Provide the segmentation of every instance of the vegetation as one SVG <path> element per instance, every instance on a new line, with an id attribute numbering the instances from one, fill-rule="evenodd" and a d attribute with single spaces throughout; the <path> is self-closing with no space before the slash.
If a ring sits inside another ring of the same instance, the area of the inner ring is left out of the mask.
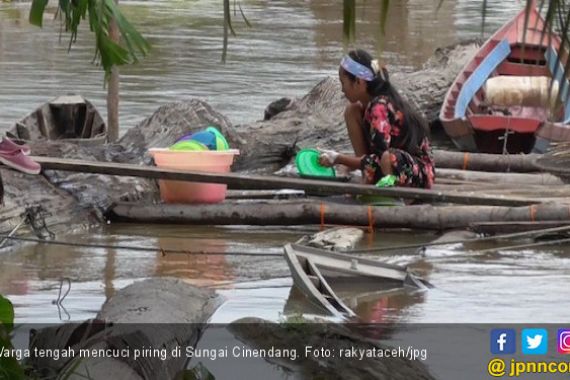
<path id="1" fill-rule="evenodd" d="M 11 336 L 14 326 L 14 309 L 12 303 L 6 298 L 0 295 L 0 348 L 2 348 L 2 354 L 0 354 L 0 379 L 12 379 L 16 380 L 25 378 L 23 368 L 16 358 L 16 356 L 11 354 L 13 347 L 11 340 Z"/>
<path id="2" fill-rule="evenodd" d="M 66 32 L 70 33 L 69 50 L 76 39 L 81 21 L 88 19 L 90 30 L 95 34 L 95 53 L 94 60 L 100 62 L 107 75 L 109 75 L 113 66 L 133 63 L 138 61 L 140 56 L 145 56 L 151 48 L 149 44 L 129 21 L 124 17 L 117 4 L 112 0 L 58 0 L 58 14 Z M 30 23 L 41 27 L 43 23 L 44 13 L 49 0 L 33 0 L 29 17 Z M 115 21 L 125 46 L 111 38 L 111 24 Z"/>

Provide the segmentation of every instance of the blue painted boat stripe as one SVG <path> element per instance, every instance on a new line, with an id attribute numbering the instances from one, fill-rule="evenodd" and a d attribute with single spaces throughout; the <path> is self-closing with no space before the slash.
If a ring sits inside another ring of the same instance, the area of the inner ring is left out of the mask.
<path id="1" fill-rule="evenodd" d="M 556 51 L 551 47 L 549 47 L 545 55 L 546 60 L 548 64 L 549 69 L 552 75 L 559 84 L 559 94 L 565 110 L 564 115 L 564 123 L 570 123 L 570 102 L 568 98 L 568 93 L 570 85 L 569 81 L 564 75 L 564 68 L 558 58 Z"/>
<path id="2" fill-rule="evenodd" d="M 477 92 L 483 85 L 488 78 L 499 65 L 503 61 L 508 57 L 511 52 L 510 46 L 508 40 L 504 39 L 493 48 L 471 75 L 465 82 L 462 87 L 456 103 L 454 116 L 457 118 L 464 118 L 466 115 L 467 107 Z"/>

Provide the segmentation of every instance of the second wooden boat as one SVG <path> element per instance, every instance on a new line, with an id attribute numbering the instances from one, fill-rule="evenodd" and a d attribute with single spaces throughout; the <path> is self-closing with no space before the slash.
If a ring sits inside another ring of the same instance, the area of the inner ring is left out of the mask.
<path id="1" fill-rule="evenodd" d="M 486 41 L 476 54 L 463 68 L 446 94 L 439 116 L 445 130 L 460 150 L 487 153 L 516 153 L 543 152 L 552 141 L 570 141 L 570 103 L 568 99 L 568 79 L 564 74 L 567 56 L 558 57 L 561 41 L 557 34 L 542 34 L 545 22 L 533 0 L 527 16 L 524 8 Z"/>
<path id="2" fill-rule="evenodd" d="M 105 143 L 107 139 L 107 130 L 105 122 L 93 104 L 79 95 L 68 95 L 58 97 L 44 104 L 15 124 L 10 132 L 15 139 L 27 141 L 57 140 L 88 145 Z"/>

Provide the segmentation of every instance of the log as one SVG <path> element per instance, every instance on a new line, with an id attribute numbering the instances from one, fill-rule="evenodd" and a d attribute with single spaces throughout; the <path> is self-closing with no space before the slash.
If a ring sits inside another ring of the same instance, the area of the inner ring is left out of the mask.
<path id="1" fill-rule="evenodd" d="M 556 221 L 570 222 L 570 207 L 566 205 L 550 204 L 533 205 L 524 207 L 472 206 L 440 206 L 436 207 L 429 205 L 382 207 L 352 205 L 315 201 L 255 201 L 246 203 L 231 202 L 209 205 L 176 205 L 172 204 L 150 205 L 127 203 L 120 203 L 113 207 L 109 216 L 112 220 L 124 222 L 185 224 L 224 225 L 289 225 L 316 224 L 362 226 L 372 226 L 378 228 L 413 228 L 439 230 L 466 228 L 474 223 L 487 222 L 511 222 Z"/>
<path id="2" fill-rule="evenodd" d="M 54 157 L 33 157 L 45 169 L 116 175 L 198 182 L 227 184 L 230 189 L 276 189 L 283 188 L 304 190 L 316 194 L 335 194 L 374 195 L 437 202 L 448 202 L 466 204 L 497 205 L 526 205 L 541 202 L 538 200 L 502 197 L 490 197 L 473 194 L 467 196 L 460 194 L 445 193 L 423 189 L 397 187 L 383 188 L 360 184 L 270 176 L 261 176 L 245 175 L 234 173 L 210 173 L 180 170 L 128 164 L 53 158 Z"/>
<path id="3" fill-rule="evenodd" d="M 532 174 L 528 173 L 499 173 L 476 171 L 469 171 L 453 169 L 436 168 L 436 183 L 438 178 L 452 179 L 473 182 L 491 182 L 496 184 L 503 183 L 515 184 L 542 185 L 564 185 L 564 182 L 559 178 L 551 174 L 545 173 L 536 173 Z"/>
<path id="4" fill-rule="evenodd" d="M 477 171 L 498 172 L 536 172 L 541 170 L 535 164 L 536 160 L 542 156 L 537 154 L 517 155 L 505 155 L 455 152 L 440 150 L 434 150 L 434 158 L 437 168 L 445 168 Z"/>
<path id="5" fill-rule="evenodd" d="M 32 356 L 28 363 L 38 374 L 59 374 L 58 378 L 75 379 L 91 378 L 96 379 L 171 379 L 184 369 L 187 359 L 184 353 L 185 347 L 194 347 L 203 332 L 205 324 L 222 301 L 213 291 L 194 287 L 179 279 L 167 278 L 156 278 L 137 282 L 121 290 L 104 304 L 96 319 L 79 324 L 73 323 L 45 328 L 34 332 L 30 340 L 30 349 L 50 349 L 65 350 L 71 348 L 76 355 L 58 360 L 43 356 Z M 109 350 L 120 350 L 120 355 L 111 355 L 80 357 L 79 353 L 82 349 L 91 352 L 98 349 Z M 173 357 L 172 352 L 177 347 L 181 347 L 182 355 Z M 139 356 L 135 357 L 137 351 Z"/>

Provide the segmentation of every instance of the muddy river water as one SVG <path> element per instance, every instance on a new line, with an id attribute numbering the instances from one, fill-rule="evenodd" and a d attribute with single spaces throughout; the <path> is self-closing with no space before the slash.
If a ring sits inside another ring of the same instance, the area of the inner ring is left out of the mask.
<path id="1" fill-rule="evenodd" d="M 227 300 L 212 318 L 219 323 L 253 315 L 277 321 L 287 310 L 297 310 L 302 300 L 290 290 L 292 283 L 286 263 L 280 256 L 283 243 L 295 241 L 304 234 L 317 231 L 316 227 L 207 227 L 110 224 L 91 231 L 73 231 L 57 239 L 120 245 L 156 247 L 156 252 L 115 249 L 72 248 L 30 243 L 0 252 L 0 291 L 15 304 L 17 322 L 54 322 L 92 318 L 106 298 L 136 280 L 159 276 L 175 276 L 200 286 L 214 287 Z M 231 38 L 227 65 L 221 65 L 221 5 L 212 1 L 121 1 L 124 10 L 154 46 L 151 55 L 139 64 L 122 69 L 121 126 L 123 132 L 148 116 L 162 103 L 196 97 L 205 99 L 236 124 L 260 119 L 267 103 L 282 96 L 302 96 L 321 79 L 336 72 L 338 59 L 342 55 L 341 12 L 336 1 L 244 0 L 241 5 L 254 27 L 248 30 L 238 16 L 234 18 L 238 36 Z M 427 292 L 401 292 L 371 299 L 346 299 L 363 320 L 377 322 L 567 322 L 569 301 L 564 289 L 570 288 L 570 248 L 557 246 L 482 255 L 476 251 L 497 245 L 490 243 L 465 246 L 457 245 L 435 247 L 420 255 L 412 251 L 375 254 L 375 258 L 398 264 L 409 264 L 436 286 Z M 91 37 L 83 32 L 69 55 L 66 42 L 58 43 L 59 25 L 46 21 L 43 31 L 27 23 L 28 2 L 0 3 L 0 131 L 57 93 L 80 92 L 105 112 L 103 76 L 99 68 L 90 63 L 93 54 Z M 481 35 L 480 2 L 466 0 L 444 1 L 440 11 L 435 11 L 438 1 L 410 0 L 393 2 L 382 59 L 407 71 L 419 68 L 436 48 Z M 360 45 L 374 50 L 378 11 L 373 0 L 358 5 L 357 39 Z M 380 231 L 361 242 L 362 247 L 385 246 L 433 240 L 436 235 L 414 231 Z M 521 6 L 518 1 L 490 1 L 484 35 L 498 27 Z M 204 257 L 181 255 L 162 256 L 158 249 L 179 247 L 229 253 Z M 65 291 L 68 285 L 67 278 L 72 286 L 60 308 L 55 303 L 62 283 Z M 259 256 L 233 256 L 231 252 L 248 252 Z"/>

